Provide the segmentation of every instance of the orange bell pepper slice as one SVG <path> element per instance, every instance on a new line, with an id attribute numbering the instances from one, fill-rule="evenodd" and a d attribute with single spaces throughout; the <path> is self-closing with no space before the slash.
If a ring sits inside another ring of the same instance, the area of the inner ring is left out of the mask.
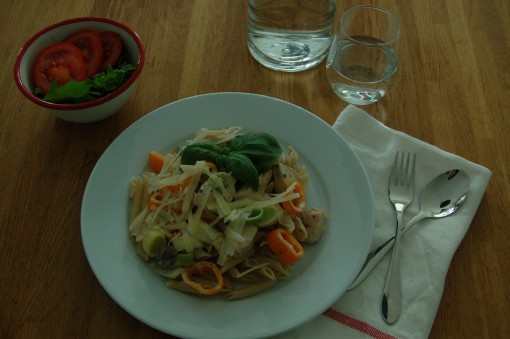
<path id="1" fill-rule="evenodd" d="M 218 266 L 211 262 L 206 261 L 202 261 L 190 266 L 184 267 L 181 276 L 184 283 L 195 290 L 202 295 L 213 295 L 219 293 L 223 288 L 224 282 L 222 274 Z M 211 287 L 207 287 L 202 283 L 193 281 L 191 278 L 194 276 L 205 276 L 209 276 L 213 275 L 216 280 L 215 285 Z"/>
<path id="2" fill-rule="evenodd" d="M 192 178 L 189 176 L 181 183 L 176 184 L 167 186 L 157 191 L 151 193 L 149 197 L 148 204 L 148 208 L 150 212 L 158 207 L 159 207 L 163 198 L 163 191 L 167 190 L 174 194 L 182 192 L 190 183 Z M 182 203 L 180 208 L 182 212 Z M 178 210 L 173 210 L 176 211 Z"/>
<path id="3" fill-rule="evenodd" d="M 282 206 L 286 212 L 292 215 L 294 215 L 304 211 L 306 207 L 306 196 L 305 191 L 303 186 L 300 182 L 296 182 L 295 186 L 292 192 L 290 193 L 299 193 L 299 197 L 295 199 L 289 200 L 282 202 Z"/>
<path id="4" fill-rule="evenodd" d="M 206 162 L 207 167 L 209 167 L 209 170 L 214 173 L 218 172 L 218 167 L 213 162 L 207 161 Z"/>
<path id="5" fill-rule="evenodd" d="M 267 234 L 267 242 L 269 247 L 277 256 L 280 261 L 285 264 L 291 264 L 297 261 L 303 257 L 304 253 L 304 248 L 288 230 L 281 228 L 277 228 Z"/>
<path id="6" fill-rule="evenodd" d="M 152 170 L 157 174 L 161 172 L 165 159 L 163 155 L 159 153 L 154 151 L 150 151 L 149 154 L 149 164 Z"/>
<path id="7" fill-rule="evenodd" d="M 192 178 L 191 176 L 187 176 L 182 183 L 180 183 L 173 185 L 166 186 L 165 189 L 166 189 L 173 193 L 179 193 L 183 191 L 190 183 Z"/>

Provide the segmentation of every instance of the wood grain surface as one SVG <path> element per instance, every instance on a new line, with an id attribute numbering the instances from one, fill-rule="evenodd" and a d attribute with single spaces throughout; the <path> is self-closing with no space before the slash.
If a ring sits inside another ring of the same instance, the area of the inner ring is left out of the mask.
<path id="1" fill-rule="evenodd" d="M 251 57 L 246 46 L 247 0 L 158 0 L 105 0 L 57 1 L 3 0 L 0 12 L 0 49 L 2 56 L 0 91 L 0 269 L 0 338 L 163 338 L 167 336 L 141 323 L 116 304 L 101 287 L 86 260 L 80 236 L 80 208 L 85 185 L 95 164 L 108 145 L 125 129 L 138 119 L 162 105 L 197 94 L 228 91 L 258 93 L 282 99 L 307 109 L 331 124 L 346 105 L 331 91 L 323 64 L 309 71 L 293 74 L 274 72 L 264 68 Z M 510 121 L 510 2 L 506 0 L 388 1 L 346 1 L 338 1 L 338 13 L 355 4 L 376 3 L 395 12 L 402 22 L 400 73 L 394 86 L 383 100 L 366 108 L 371 115 L 387 125 L 489 168 L 493 175 L 477 213 L 451 264 L 442 299 L 430 338 L 502 338 L 510 336 L 510 246 L 509 208 L 510 204 L 509 141 Z M 13 68 L 18 51 L 30 37 L 46 26 L 65 19 L 83 16 L 103 16 L 118 20 L 139 32 L 146 49 L 146 64 L 135 90 L 124 108 L 111 118 L 92 124 L 75 124 L 58 120 L 44 109 L 27 100 L 17 88 L 13 79 Z"/>

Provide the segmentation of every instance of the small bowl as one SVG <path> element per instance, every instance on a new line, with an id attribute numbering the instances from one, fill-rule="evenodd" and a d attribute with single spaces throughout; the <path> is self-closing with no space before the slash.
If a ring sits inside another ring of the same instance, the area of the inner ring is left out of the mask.
<path id="1" fill-rule="evenodd" d="M 124 105 L 134 88 L 135 82 L 141 73 L 145 58 L 145 50 L 138 34 L 125 25 L 109 18 L 93 17 L 82 17 L 66 20 L 49 26 L 33 36 L 21 49 L 17 57 L 14 69 L 14 76 L 17 86 L 24 95 L 33 102 L 47 109 L 60 119 L 78 123 L 85 123 L 98 121 L 106 118 L 114 114 Z M 73 33 L 82 29 L 91 29 L 98 32 L 105 31 L 114 31 L 122 37 L 124 48 L 127 52 L 130 60 L 136 67 L 128 80 L 114 92 L 93 101 L 75 104 L 57 104 L 45 101 L 34 94 L 35 87 L 32 70 L 34 61 L 38 53 L 45 47 L 64 40 Z"/>

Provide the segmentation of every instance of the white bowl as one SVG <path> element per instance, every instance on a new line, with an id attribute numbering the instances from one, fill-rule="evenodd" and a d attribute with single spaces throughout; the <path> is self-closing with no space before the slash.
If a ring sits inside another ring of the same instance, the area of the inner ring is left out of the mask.
<path id="1" fill-rule="evenodd" d="M 17 86 L 24 95 L 33 102 L 47 109 L 59 118 L 68 121 L 80 123 L 95 122 L 106 118 L 114 114 L 124 105 L 134 88 L 134 85 L 142 70 L 145 58 L 145 50 L 138 34 L 125 25 L 109 18 L 93 17 L 82 17 L 66 20 L 49 26 L 33 36 L 21 49 L 17 57 L 14 69 L 14 75 Z M 127 51 L 130 60 L 136 67 L 129 79 L 115 91 L 101 98 L 92 101 L 76 104 L 57 104 L 45 101 L 34 94 L 35 87 L 32 70 L 34 61 L 38 53 L 45 47 L 66 39 L 70 35 L 80 29 L 91 29 L 98 32 L 105 31 L 112 31 L 117 33 L 121 36 L 124 47 Z"/>

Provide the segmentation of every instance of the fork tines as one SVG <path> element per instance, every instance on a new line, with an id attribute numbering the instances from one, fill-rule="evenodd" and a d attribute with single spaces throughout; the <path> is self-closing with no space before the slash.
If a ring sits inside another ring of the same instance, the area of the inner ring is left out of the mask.
<path id="1" fill-rule="evenodd" d="M 392 172 L 390 178 L 390 184 L 398 186 L 405 186 L 409 187 L 414 185 L 415 177 L 416 153 L 407 152 L 407 158 L 406 156 L 406 152 L 401 152 L 397 151 L 395 158 L 393 167 Z M 398 166 L 399 158 L 399 153 L 402 153 L 400 157 L 400 163 Z M 412 165 L 411 162 L 411 154 L 412 156 Z M 404 165 L 404 160 L 405 162 L 405 168 Z"/>

